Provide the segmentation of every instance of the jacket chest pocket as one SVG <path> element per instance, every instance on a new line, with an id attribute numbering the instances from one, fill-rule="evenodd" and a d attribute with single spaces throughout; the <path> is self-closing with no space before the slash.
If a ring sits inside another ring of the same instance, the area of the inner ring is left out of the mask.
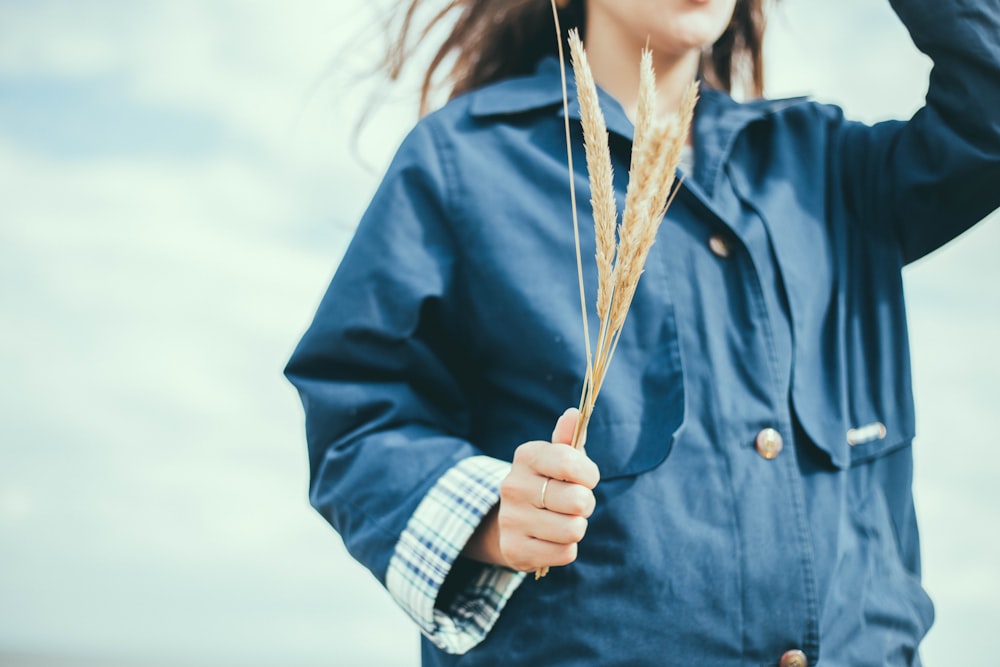
<path id="1" fill-rule="evenodd" d="M 685 416 L 685 392 L 677 326 L 662 267 L 648 264 L 637 290 L 587 428 L 586 453 L 600 468 L 602 479 L 636 475 L 654 468 L 666 458 Z M 542 299 L 529 294 L 524 301 L 548 304 L 525 317 L 506 317 L 504 327 L 493 326 L 490 352 L 477 354 L 480 365 L 471 384 L 470 402 L 474 405 L 471 432 L 464 435 L 486 454 L 509 461 L 520 442 L 548 438 L 559 414 L 580 399 L 587 358 L 582 339 L 578 296 L 562 293 Z M 597 345 L 598 321 L 591 311 L 589 322 L 592 347 Z M 595 285 L 588 285 L 588 298 L 596 293 Z M 478 327 L 489 328 L 486 319 Z"/>
<path id="2" fill-rule="evenodd" d="M 641 281 L 588 427 L 586 452 L 599 467 L 603 479 L 635 475 L 652 469 L 665 460 L 685 418 L 685 399 L 683 371 L 674 309 L 666 295 L 665 277 L 659 268 L 647 264 L 647 272 Z"/>
<path id="3" fill-rule="evenodd" d="M 914 438 L 915 426 L 909 354 L 898 249 L 882 241 L 853 234 L 834 243 L 834 269 L 823 293 L 817 294 L 800 285 L 789 285 L 789 299 L 796 322 L 795 378 L 793 386 L 793 405 L 805 430 L 817 446 L 826 451 L 835 467 L 843 468 L 871 460 L 908 444 Z"/>
<path id="4" fill-rule="evenodd" d="M 783 278 L 793 326 L 794 352 L 792 406 L 809 439 L 828 456 L 833 465 L 841 469 L 876 458 L 908 444 L 914 436 L 915 424 L 901 270 L 903 257 L 894 241 L 869 234 L 835 210 L 822 216 L 777 195 L 761 209 Z M 777 211 L 791 212 L 782 217 Z"/>

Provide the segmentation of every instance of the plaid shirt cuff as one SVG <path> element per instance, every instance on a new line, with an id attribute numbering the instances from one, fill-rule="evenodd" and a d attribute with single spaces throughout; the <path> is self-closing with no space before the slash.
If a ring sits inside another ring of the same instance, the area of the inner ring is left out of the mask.
<path id="1" fill-rule="evenodd" d="M 443 583 L 455 560 L 484 517 L 498 501 L 500 484 L 510 469 L 510 464 L 487 456 L 474 456 L 461 461 L 443 475 L 423 499 L 409 520 L 397 543 L 387 571 L 386 586 L 399 605 L 416 621 L 424 635 L 445 652 L 461 655 L 481 642 L 493 626 L 506 603 L 526 575 L 503 567 L 483 564 L 480 571 L 450 603 L 447 609 L 436 608 L 435 603 Z"/>

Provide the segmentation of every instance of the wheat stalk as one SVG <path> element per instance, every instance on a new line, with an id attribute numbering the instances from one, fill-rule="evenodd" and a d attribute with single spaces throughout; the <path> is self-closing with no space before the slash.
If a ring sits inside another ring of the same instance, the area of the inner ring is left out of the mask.
<path id="1" fill-rule="evenodd" d="M 573 166 L 564 55 L 556 1 L 552 0 L 560 63 L 576 256 L 586 347 L 587 363 L 580 403 L 580 417 L 573 435 L 572 447 L 580 448 L 599 393 L 616 348 L 645 263 L 667 208 L 676 192 L 674 177 L 689 130 L 697 98 L 698 84 L 694 82 L 686 89 L 677 113 L 657 122 L 655 109 L 656 89 L 651 53 L 648 48 L 642 51 L 632 155 L 624 209 L 616 240 L 615 228 L 618 220 L 607 128 L 599 103 L 597 89 L 578 30 L 568 32 L 584 137 L 594 219 L 598 278 L 597 309 L 599 328 L 596 349 L 592 353 L 585 299 Z M 536 569 L 535 579 L 545 576 L 549 567 Z"/>

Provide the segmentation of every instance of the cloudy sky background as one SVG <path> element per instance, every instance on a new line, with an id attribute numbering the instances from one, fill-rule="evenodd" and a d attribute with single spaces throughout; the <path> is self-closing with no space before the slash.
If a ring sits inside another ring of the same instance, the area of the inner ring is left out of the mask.
<path id="1" fill-rule="evenodd" d="M 108 664 L 151 665 L 415 666 L 418 634 L 364 569 L 349 559 L 335 534 L 308 508 L 301 415 L 297 397 L 279 374 L 306 324 L 396 143 L 415 118 L 413 99 L 405 90 L 387 99 L 359 143 L 371 169 L 352 156 L 349 139 L 368 90 L 350 83 L 373 51 L 371 4 L 359 0 L 229 1 L 0 0 L 0 502 L 0 665 Z M 988 664 L 1000 646 L 1000 460 L 992 427 L 1000 392 L 1000 261 L 1000 225 L 995 218 L 906 272 L 918 408 L 917 499 L 923 532 L 926 585 L 937 603 L 938 620 L 923 648 L 927 664 Z M 929 63 L 913 49 L 887 2 L 787 0 L 773 19 L 769 57 L 770 96 L 812 93 L 865 121 L 908 116 L 921 105 Z"/>

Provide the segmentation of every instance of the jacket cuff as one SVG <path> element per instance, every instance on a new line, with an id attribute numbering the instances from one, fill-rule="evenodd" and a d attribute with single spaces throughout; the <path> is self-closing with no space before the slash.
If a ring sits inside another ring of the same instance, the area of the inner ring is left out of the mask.
<path id="1" fill-rule="evenodd" d="M 485 516 L 499 500 L 499 486 L 511 468 L 509 463 L 485 456 L 474 456 L 461 461 L 446 472 L 428 492 L 410 518 L 397 543 L 386 574 L 386 587 L 397 602 L 419 626 L 423 634 L 446 653 L 463 654 L 481 642 L 493 626 L 506 603 L 526 575 L 503 567 L 476 563 L 477 573 L 470 577 L 464 588 L 451 598 L 445 608 L 436 608 L 435 604 L 445 579 L 461 551 Z"/>

